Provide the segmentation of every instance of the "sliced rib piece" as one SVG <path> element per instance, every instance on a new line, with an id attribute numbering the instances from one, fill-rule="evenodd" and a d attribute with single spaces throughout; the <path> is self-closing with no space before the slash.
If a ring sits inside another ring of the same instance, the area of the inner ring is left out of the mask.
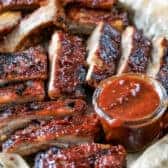
<path id="1" fill-rule="evenodd" d="M 60 96 L 67 95 L 71 97 L 83 97 L 84 95 L 82 86 L 85 80 L 86 69 L 85 68 L 85 60 L 86 50 L 83 43 L 82 39 L 76 36 L 72 36 L 63 32 L 59 31 L 58 31 L 53 34 L 51 42 L 49 48 L 50 70 L 50 76 L 48 90 L 48 94 L 50 98 L 55 99 L 53 98 L 57 98 Z"/>
<path id="2" fill-rule="evenodd" d="M 43 6 L 36 10 L 31 14 L 27 17 L 24 18 L 20 23 L 5 39 L 0 45 L 0 52 L 14 52 L 18 50 L 22 47 L 23 48 L 24 41 L 34 32 L 42 28 L 46 27 L 50 25 L 55 21 L 56 24 L 58 25 L 62 23 L 63 12 L 61 7 L 58 1 L 60 0 L 49 0 L 48 4 L 45 6 Z"/>
<path id="3" fill-rule="evenodd" d="M 47 168 L 51 167 L 56 168 L 56 167 L 63 168 L 67 167 L 68 168 L 120 168 L 125 168 L 126 166 L 126 153 L 125 149 L 121 146 L 115 146 L 100 144 L 90 143 L 92 144 L 83 144 L 74 146 L 69 148 L 61 149 L 54 147 L 51 148 L 45 152 L 42 152 L 37 155 L 35 161 L 35 168 Z"/>
<path id="4" fill-rule="evenodd" d="M 130 26 L 126 28 L 122 35 L 122 56 L 119 65 L 117 74 L 125 73 L 129 72 L 142 73 L 146 73 L 147 68 L 151 54 L 151 48 L 152 50 L 151 43 L 148 39 L 143 36 L 142 32 L 137 30 L 136 28 Z"/>
<path id="5" fill-rule="evenodd" d="M 11 133 L 20 128 L 23 128 L 29 124 L 32 120 L 37 120 L 35 119 L 42 120 L 47 120 L 57 117 L 55 118 L 65 117 L 63 116 L 73 115 L 85 112 L 86 108 L 86 105 L 85 101 L 78 99 L 66 99 L 64 100 L 53 101 L 45 102 L 34 102 L 23 104 L 15 105 L 17 104 L 2 106 L 4 107 L 0 107 L 0 141 L 4 141 Z"/>
<path id="6" fill-rule="evenodd" d="M 116 11 L 103 11 L 92 9 L 83 8 L 75 7 L 71 7 L 66 9 L 67 23 L 67 29 L 73 33 L 78 34 L 76 33 L 80 34 L 80 33 L 88 35 L 91 34 L 95 27 L 101 22 L 106 22 L 118 30 L 121 31 L 128 25 L 128 20 L 127 13 L 123 12 L 124 13 L 120 13 Z"/>
<path id="7" fill-rule="evenodd" d="M 5 13 L 1 13 L 0 16 L 0 35 L 4 36 L 6 34 L 10 32 L 18 25 L 20 20 L 21 20 L 21 13 L 19 12 L 3 12 Z"/>
<path id="8" fill-rule="evenodd" d="M 77 115 L 72 117 L 68 117 L 64 119 L 60 120 L 54 119 L 44 124 L 41 124 L 36 126 L 32 125 L 25 129 L 18 131 L 8 140 L 3 144 L 3 152 L 16 153 L 20 154 L 21 155 L 28 155 L 36 152 L 40 150 L 45 149 L 49 146 L 52 145 L 58 145 L 58 146 L 62 145 L 75 144 L 88 142 L 92 142 L 97 139 L 98 139 L 100 132 L 100 125 L 98 118 L 96 114 L 91 114 L 89 115 Z"/>
<path id="9" fill-rule="evenodd" d="M 39 7 L 41 2 L 39 1 L 45 1 L 43 0 L 0 0 L 0 11 L 9 10 L 7 11 L 12 10 L 21 10 L 30 9 L 34 9 L 38 7 Z"/>
<path id="10" fill-rule="evenodd" d="M 163 37 L 159 37 L 154 39 L 153 40 L 153 47 L 152 58 L 150 64 L 149 63 L 147 74 L 152 77 L 160 81 L 167 91 L 168 94 L 168 40 Z M 168 111 L 167 111 L 164 116 L 163 119 L 163 126 L 166 131 L 168 130 Z"/>
<path id="11" fill-rule="evenodd" d="M 87 45 L 88 55 L 87 62 L 89 66 L 89 69 L 86 77 L 86 81 L 91 85 L 96 87 L 99 82 L 104 79 L 115 74 L 116 73 L 116 69 L 120 58 L 121 53 L 120 52 L 121 34 L 115 29 L 108 24 L 104 23 L 100 23 L 94 31 L 88 41 Z"/>
<path id="12" fill-rule="evenodd" d="M 12 81 L 17 81 L 39 79 L 43 80 L 47 78 L 47 55 L 45 54 L 44 49 L 40 47 L 35 47 L 37 48 L 31 48 L 22 52 L 14 53 L 0 53 L 0 84 L 14 82 Z"/>
<path id="13" fill-rule="evenodd" d="M 154 40 L 153 45 L 154 43 L 154 50 L 152 58 L 153 64 L 152 72 L 153 72 L 152 76 L 159 80 L 163 85 L 167 91 L 168 93 L 168 40 L 167 40 L 164 38 L 156 38 L 158 39 Z"/>
<path id="14" fill-rule="evenodd" d="M 33 101 L 39 100 L 39 101 L 44 99 L 45 95 L 44 87 L 44 83 L 41 81 L 28 81 L 26 82 L 14 84 L 11 84 L 11 85 L 0 88 L 0 105 L 10 103 L 21 103 Z"/>
<path id="15" fill-rule="evenodd" d="M 68 4 L 74 5 L 74 3 L 81 5 L 83 7 L 95 8 L 104 9 L 112 9 L 112 7 L 116 4 L 117 0 L 62 0 L 62 1 L 64 5 L 64 6 Z"/>

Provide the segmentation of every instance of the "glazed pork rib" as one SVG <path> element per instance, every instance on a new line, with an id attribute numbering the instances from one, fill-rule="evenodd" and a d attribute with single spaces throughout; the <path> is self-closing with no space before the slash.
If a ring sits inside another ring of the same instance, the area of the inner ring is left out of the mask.
<path id="1" fill-rule="evenodd" d="M 52 39 L 49 48 L 50 70 L 50 76 L 48 90 L 48 94 L 51 99 L 57 98 L 61 96 L 67 95 L 71 97 L 84 97 L 83 84 L 84 84 L 86 71 L 85 66 L 85 60 L 86 50 L 84 45 L 82 39 L 76 36 L 72 36 L 63 32 L 59 31 L 57 31 L 53 34 Z"/>
<path id="2" fill-rule="evenodd" d="M 149 63 L 148 71 L 148 75 L 153 77 L 157 79 L 161 82 L 168 92 L 168 40 L 162 37 L 160 37 L 153 40 L 153 48 L 152 60 L 150 64 Z"/>
<path id="3" fill-rule="evenodd" d="M 15 81 L 21 81 L 32 80 L 36 79 L 43 80 L 47 79 L 47 56 L 45 53 L 43 48 L 41 47 L 33 47 L 35 48 L 31 48 L 22 52 L 12 53 L 0 53 L 0 84 L 9 83 Z"/>
<path id="4" fill-rule="evenodd" d="M 100 132 L 100 125 L 98 118 L 96 114 L 89 114 L 85 115 L 78 115 L 70 117 L 60 120 L 54 119 L 50 121 L 43 124 L 35 125 L 31 125 L 25 129 L 18 131 L 9 139 L 4 143 L 3 144 L 3 152 L 16 153 L 20 154 L 21 155 L 29 155 L 36 152 L 46 148 L 52 145 L 62 146 L 66 146 L 71 144 L 75 144 L 88 142 L 92 142 L 97 139 L 98 139 Z"/>
<path id="5" fill-rule="evenodd" d="M 14 10 L 20 10 L 31 9 L 31 10 L 36 8 L 39 7 L 41 2 L 39 1 L 45 1 L 43 0 L 0 0 L 0 11 L 5 11 L 9 10 L 7 11 Z"/>
<path id="6" fill-rule="evenodd" d="M 0 105 L 6 104 L 9 103 L 21 103 L 33 101 L 39 101 L 44 99 L 45 95 L 44 86 L 44 82 L 40 81 L 25 81 L 27 82 L 13 84 L 0 88 Z"/>
<path id="7" fill-rule="evenodd" d="M 129 72 L 142 73 L 146 73 L 147 69 L 147 68 L 151 54 L 151 48 L 152 50 L 151 43 L 148 39 L 143 36 L 142 32 L 137 30 L 136 28 L 130 26 L 126 28 L 122 35 L 122 54 L 117 72 L 117 74 L 125 73 Z"/>
<path id="8" fill-rule="evenodd" d="M 126 153 L 125 149 L 121 146 L 115 146 L 100 144 L 90 143 L 92 144 L 83 144 L 74 146 L 69 148 L 61 149 L 54 147 L 51 148 L 45 152 L 42 152 L 37 155 L 35 161 L 35 168 L 47 168 L 52 167 L 57 168 L 55 167 L 63 168 L 67 167 L 68 168 L 116 168 L 125 168 L 126 166 Z"/>
<path id="9" fill-rule="evenodd" d="M 0 16 L 0 35 L 3 36 L 10 32 L 18 25 L 20 20 L 21 20 L 21 13 L 19 12 L 3 12 L 5 13 L 1 13 Z"/>
<path id="10" fill-rule="evenodd" d="M 8 105 L 0 107 L 0 141 L 4 141 L 7 137 L 8 138 L 11 133 L 18 129 L 23 128 L 28 125 L 31 121 L 36 120 L 47 120 L 57 117 L 55 118 L 60 118 L 71 115 L 74 115 L 85 112 L 86 108 L 86 104 L 85 101 L 78 99 L 66 99 L 64 100 L 53 101 L 43 102 L 33 102 L 22 104 L 18 104 Z"/>
<path id="11" fill-rule="evenodd" d="M 92 9 L 83 8 L 75 7 L 70 7 L 65 10 L 67 18 L 67 26 L 66 26 L 68 30 L 75 34 L 80 34 L 80 33 L 88 35 L 91 34 L 95 27 L 101 22 L 106 22 L 118 30 L 121 31 L 128 25 L 128 20 L 127 13 L 123 12 L 124 13 L 120 13 L 116 11 L 107 11 L 101 10 L 103 11 Z"/>
<path id="12" fill-rule="evenodd" d="M 63 13 L 61 5 L 59 4 L 59 0 L 47 0 L 49 1 L 47 5 L 43 6 L 36 10 L 31 14 L 23 19 L 17 27 L 8 35 L 7 36 L 3 42 L 1 42 L 0 47 L 0 52 L 13 52 L 17 51 L 21 48 L 23 48 L 24 43 L 31 34 L 43 28 L 52 25 L 54 21 L 56 23 L 54 24 L 60 25 L 62 22 Z"/>
<path id="13" fill-rule="evenodd" d="M 160 81 L 167 91 L 168 94 L 168 40 L 163 37 L 158 37 L 153 40 L 153 47 L 152 58 L 150 63 L 148 67 L 148 71 L 147 74 L 152 77 Z M 165 114 L 165 116 L 163 118 L 163 126 L 167 133 L 168 127 L 168 110 Z"/>
<path id="14" fill-rule="evenodd" d="M 116 4 L 117 0 L 62 0 L 62 2 L 64 5 L 64 6 L 68 4 L 75 5 L 73 4 L 77 4 L 83 7 L 95 8 L 104 9 L 110 9 L 108 10 L 112 9 L 112 7 Z"/>
<path id="15" fill-rule="evenodd" d="M 120 50 L 121 40 L 121 36 L 120 32 L 119 32 L 108 24 L 104 23 L 101 22 L 94 31 L 91 36 L 87 43 L 88 56 L 87 61 L 89 68 L 86 78 L 86 81 L 92 86 L 96 87 L 100 81 L 106 78 L 115 74 L 116 72 L 117 66 L 121 55 Z"/>

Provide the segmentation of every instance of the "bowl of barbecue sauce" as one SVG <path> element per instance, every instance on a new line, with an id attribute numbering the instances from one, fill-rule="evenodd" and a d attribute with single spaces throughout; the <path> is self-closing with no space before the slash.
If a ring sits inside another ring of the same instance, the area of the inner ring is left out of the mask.
<path id="1" fill-rule="evenodd" d="M 107 142 L 112 143 L 118 143 L 124 145 L 128 152 L 134 152 L 142 150 L 154 141 L 158 139 L 161 133 L 161 124 L 162 118 L 165 112 L 167 104 L 167 95 L 166 91 L 162 85 L 156 80 L 147 76 L 139 74 L 122 74 L 122 75 L 111 77 L 101 82 L 97 89 L 95 91 L 93 97 L 93 103 L 95 111 L 99 116 L 105 133 L 105 137 Z"/>

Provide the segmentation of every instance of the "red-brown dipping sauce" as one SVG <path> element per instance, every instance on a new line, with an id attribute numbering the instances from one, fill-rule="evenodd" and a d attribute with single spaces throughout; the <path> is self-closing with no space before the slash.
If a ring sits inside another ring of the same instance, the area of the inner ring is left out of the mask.
<path id="1" fill-rule="evenodd" d="M 108 143 L 117 144 L 122 144 L 126 148 L 128 152 L 134 152 L 139 151 L 143 149 L 157 139 L 158 139 L 162 131 L 162 119 L 165 112 L 166 108 L 164 101 L 167 100 L 167 95 L 166 91 L 160 83 L 156 80 L 151 78 L 144 75 L 132 74 L 123 74 L 123 75 L 111 77 L 101 82 L 97 89 L 95 91 L 93 98 L 93 103 L 95 111 L 99 116 L 105 133 L 105 138 Z"/>
<path id="2" fill-rule="evenodd" d="M 160 99 L 157 92 L 151 84 L 140 78 L 138 78 L 131 76 L 123 76 L 115 79 L 111 81 L 109 81 L 103 89 L 99 96 L 98 103 L 99 106 L 110 116 L 117 119 L 126 120 L 124 121 L 136 120 L 141 119 L 147 116 L 148 116 L 156 110 L 160 103 Z"/>

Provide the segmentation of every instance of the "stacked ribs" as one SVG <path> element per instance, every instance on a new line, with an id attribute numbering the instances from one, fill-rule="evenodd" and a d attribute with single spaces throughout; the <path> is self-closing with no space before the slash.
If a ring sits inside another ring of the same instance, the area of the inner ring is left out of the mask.
<path id="1" fill-rule="evenodd" d="M 151 42 L 144 36 L 142 32 L 129 24 L 129 20 L 126 12 L 116 6 L 117 0 L 23 0 L 1 0 L 0 3 L 0 109 L 0 141 L 3 152 L 16 153 L 25 156 L 38 153 L 35 160 L 35 168 L 47 168 L 51 167 L 68 168 L 104 168 L 108 167 L 113 168 L 126 168 L 126 153 L 123 147 L 119 145 L 115 146 L 104 144 L 104 136 L 98 116 L 94 112 L 88 101 L 91 94 L 86 92 L 86 88 L 96 88 L 102 80 L 114 75 L 119 75 L 123 73 L 146 73 L 160 81 L 168 91 L 168 41 L 164 38 L 158 38 Z M 164 127 L 167 128 L 167 122 L 168 114 L 164 119 Z M 45 34 L 47 34 L 48 39 L 45 39 Z M 29 44 L 27 47 L 27 40 Z"/>

